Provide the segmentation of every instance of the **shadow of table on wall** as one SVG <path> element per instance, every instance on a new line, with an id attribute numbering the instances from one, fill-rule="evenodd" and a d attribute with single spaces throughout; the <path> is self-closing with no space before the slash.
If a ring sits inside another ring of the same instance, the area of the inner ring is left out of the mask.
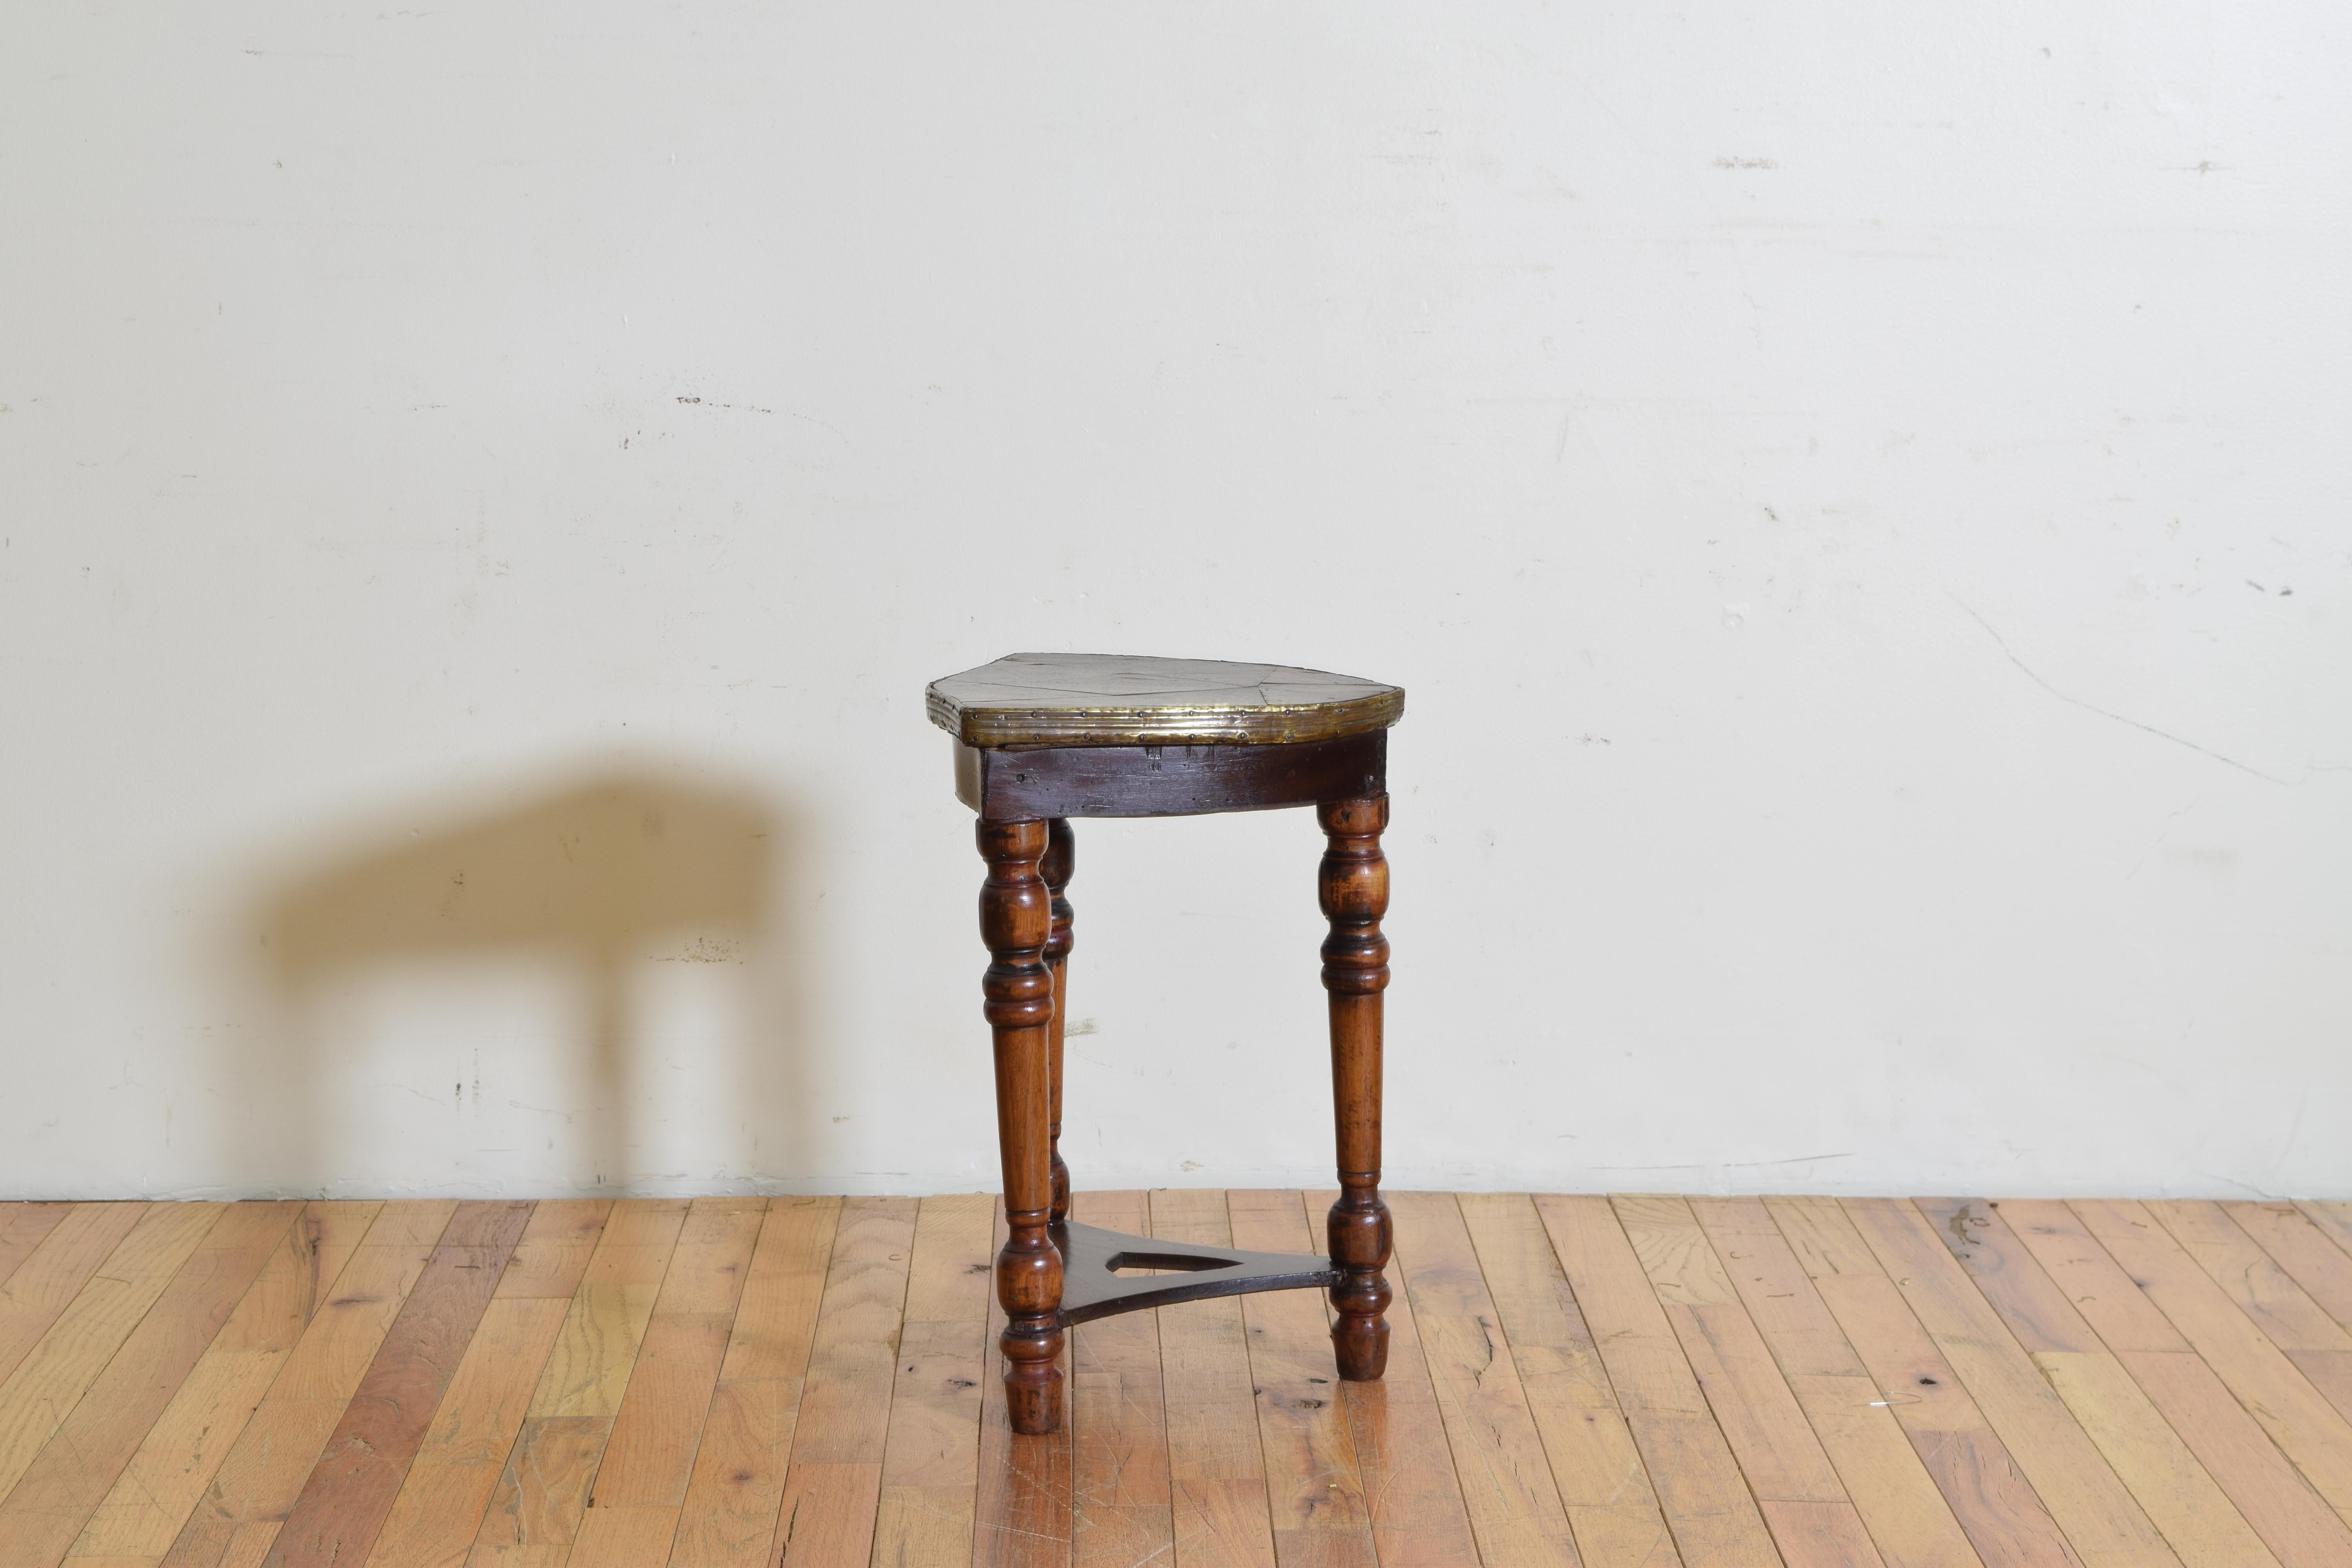
<path id="1" fill-rule="evenodd" d="M 642 1157 L 643 1046 L 633 1022 L 636 996 L 660 956 L 725 967 L 740 1002 L 726 1096 L 748 1133 L 742 1152 L 773 1173 L 808 1145 L 801 988 L 793 971 L 799 944 L 778 921 L 776 883 L 792 875 L 796 851 L 783 814 L 751 794 L 641 774 L 603 774 L 495 814 L 369 835 L 366 847 L 282 881 L 262 902 L 255 932 L 278 1021 L 236 1049 L 245 1083 L 279 1110 L 247 1133 L 261 1142 L 233 1163 L 293 1190 L 334 1191 L 354 1183 L 329 1131 L 369 1089 L 340 1066 L 322 1000 L 359 975 L 454 959 L 552 963 L 572 978 L 588 1091 L 584 1103 L 564 1110 L 572 1187 L 623 1191 L 649 1173 Z M 452 1173 L 419 1170 L 410 1190 L 429 1190 Z"/>

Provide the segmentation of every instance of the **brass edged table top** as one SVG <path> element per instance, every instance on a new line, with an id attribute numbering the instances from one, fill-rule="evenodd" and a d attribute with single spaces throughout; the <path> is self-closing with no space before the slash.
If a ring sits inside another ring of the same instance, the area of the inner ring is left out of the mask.
<path id="1" fill-rule="evenodd" d="M 1382 730 L 1396 723 L 1403 710 L 1404 691 L 1396 686 L 1324 671 L 1275 665 L 1099 654 L 1017 653 L 930 683 L 926 703 L 931 721 L 972 747 L 1260 744 L 1331 740 Z"/>

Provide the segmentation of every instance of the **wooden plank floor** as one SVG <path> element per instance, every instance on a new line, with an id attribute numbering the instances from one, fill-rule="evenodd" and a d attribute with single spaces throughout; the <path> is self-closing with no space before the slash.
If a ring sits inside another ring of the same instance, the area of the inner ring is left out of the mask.
<path id="1" fill-rule="evenodd" d="M 1439 1568 L 1473 1564 L 1720 1568 L 2352 1568 L 2352 1204 L 1397 1194 L 1392 1355 L 1383 1384 L 1336 1382 L 1319 1295 L 1296 1291 L 1191 1304 L 1087 1324 L 1069 1336 L 1065 1431 L 1050 1439 L 1011 1436 L 997 1376 L 989 1261 L 1001 1232 L 989 1197 L 0 1205 L 0 1566 L 31 1568 L 757 1568 L 1039 1565 L 1065 1568 Z M 1328 1193 L 1083 1194 L 1077 1217 L 1118 1229 L 1255 1249 L 1310 1249 Z"/>

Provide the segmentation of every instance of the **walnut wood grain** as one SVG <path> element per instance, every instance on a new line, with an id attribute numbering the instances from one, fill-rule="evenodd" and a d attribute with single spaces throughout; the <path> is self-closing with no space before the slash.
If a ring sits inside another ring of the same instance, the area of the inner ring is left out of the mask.
<path id="1" fill-rule="evenodd" d="M 1025 749 L 982 749 L 958 742 L 955 760 L 958 795 L 987 821 L 1059 817 L 1137 818 L 1286 808 L 1381 793 L 1386 783 L 1386 731 L 1293 744 L 1081 745 Z"/>
<path id="2" fill-rule="evenodd" d="M 1013 1432 L 1033 1436 L 1053 1432 L 1059 1421 L 1063 1331 L 1059 1319 L 1064 1263 L 1049 1235 L 1053 1197 L 1050 1138 L 1050 1028 L 1054 983 L 1043 959 L 1051 931 L 1050 896 L 1037 868 L 1050 839 L 1045 822 L 980 823 L 976 838 L 989 870 L 981 899 L 981 931 L 994 961 L 983 975 L 983 1014 L 992 1030 L 1000 1146 L 1008 1237 L 994 1268 L 998 1298 L 1008 1321 L 1002 1334 L 1008 1415 Z"/>
<path id="3" fill-rule="evenodd" d="M 1085 1319 L 1210 1295 L 1330 1284 L 1335 1355 L 1346 1380 L 1378 1380 L 1386 1362 L 1390 1218 L 1379 1196 L 1382 994 L 1389 950 L 1379 925 L 1387 905 L 1386 729 L 1402 715 L 1403 692 L 1374 681 L 1287 667 L 1084 655 L 1018 654 L 933 683 L 926 695 L 930 719 L 956 737 L 957 793 L 979 816 L 978 846 L 989 868 L 981 900 L 982 932 L 993 960 L 983 981 L 984 1014 L 992 1027 L 1007 1238 L 996 1266 L 1009 1428 L 1024 1436 L 1051 1433 L 1060 1416 L 1062 1328 Z M 1084 1279 L 1071 1282 L 1069 1250 L 1096 1233 L 1067 1226 L 1071 1181 L 1060 1151 L 1073 914 L 1066 893 L 1076 867 L 1071 818 L 1193 815 L 1315 805 L 1328 840 L 1318 889 L 1331 931 L 1322 949 L 1329 1012 L 1340 1196 L 1328 1215 L 1329 1257 L 1177 1260 L 1185 1279 L 1121 1280 L 1109 1262 L 1128 1238 L 1104 1237 L 1089 1250 Z"/>
<path id="4" fill-rule="evenodd" d="M 1074 1443 L 1068 1422 L 1057 1419 L 1049 1434 L 1023 1437 L 1012 1428 L 1007 1405 L 1008 1384 L 1001 1377 L 983 1379 L 971 1560 L 974 1568 L 1070 1568 L 1075 1499 L 1073 1495 Z M 1001 1303 L 992 1300 L 983 1333 L 1000 1336 L 1007 1321 Z M 1001 1205 L 993 1215 L 992 1241 L 998 1251 L 1010 1237 Z"/>
<path id="5" fill-rule="evenodd" d="M 1048 847 L 1038 868 L 1050 893 L 1051 928 L 1044 956 L 1052 980 L 1053 1013 L 1049 1027 L 1049 1159 L 1052 1194 L 1051 1218 L 1057 1225 L 1066 1219 L 1070 1205 L 1070 1176 L 1058 1146 L 1063 1120 L 1065 1038 L 1068 1005 L 1067 960 L 1073 945 L 1073 910 L 1064 894 L 1075 870 L 1075 839 L 1067 819 L 1055 817 L 1048 822 Z"/>
<path id="6" fill-rule="evenodd" d="M 1348 1381 L 1376 1381 L 1384 1371 L 1389 1331 L 1382 1318 L 1392 1292 L 1382 1272 L 1391 1256 L 1391 1221 L 1378 1191 L 1381 1156 L 1382 994 L 1389 982 L 1390 947 L 1379 926 L 1389 902 L 1388 868 L 1379 842 L 1389 820 L 1389 797 L 1380 795 L 1321 804 L 1318 817 L 1328 839 L 1318 884 L 1321 909 L 1331 927 L 1322 949 L 1322 982 L 1328 992 L 1340 1198 L 1332 1205 L 1327 1224 L 1329 1255 L 1346 1275 L 1329 1292 L 1337 1315 L 1331 1331 L 1340 1375 Z"/>

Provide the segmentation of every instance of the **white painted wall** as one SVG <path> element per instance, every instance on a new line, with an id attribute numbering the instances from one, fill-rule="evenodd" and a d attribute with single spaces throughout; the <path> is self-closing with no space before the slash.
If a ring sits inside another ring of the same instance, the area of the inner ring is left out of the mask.
<path id="1" fill-rule="evenodd" d="M 1790 6 L 627 4 L 572 1 L 414 11 L 299 4 L 0 9 L 0 1182 L 5 1195 L 969 1189 L 994 1183 L 970 826 L 919 700 L 925 679 L 1016 648 L 1099 649 L 1293 661 L 1400 681 L 1388 1158 L 1395 1184 L 1644 1189 L 2352 1194 L 2352 505 L 2347 500 L 2352 32 L 2330 5 Z M 1328 1165 L 1310 820 L 1297 814 L 1082 828 L 1068 1152 L 1087 1184 L 1312 1183 Z"/>

